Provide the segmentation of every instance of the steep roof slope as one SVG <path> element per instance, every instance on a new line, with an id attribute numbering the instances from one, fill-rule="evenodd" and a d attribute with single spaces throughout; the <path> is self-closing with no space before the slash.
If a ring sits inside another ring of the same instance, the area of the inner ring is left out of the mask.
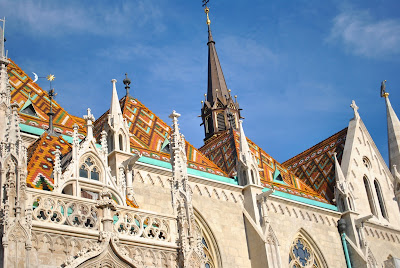
<path id="1" fill-rule="evenodd" d="M 347 132 L 347 127 L 337 133 L 301 153 L 282 163 L 287 169 L 295 174 L 299 179 L 303 181 L 321 195 L 331 202 L 334 198 L 335 176 L 335 168 L 334 153 L 336 152 L 339 163 L 341 163 Z"/>
<path id="2" fill-rule="evenodd" d="M 28 169 L 27 182 L 28 186 L 33 188 L 52 191 L 53 190 L 54 184 L 54 180 L 51 175 L 53 171 L 55 155 L 56 150 L 60 150 L 62 155 L 66 154 L 72 149 L 71 145 L 60 136 L 50 136 L 46 132 L 41 135 L 41 137 L 32 144 L 28 149 L 28 160 L 27 171 Z"/>
<path id="3" fill-rule="evenodd" d="M 129 132 L 133 134 L 130 141 L 131 145 L 131 151 L 135 153 L 140 153 L 145 156 L 164 161 L 169 162 L 170 157 L 166 148 L 168 148 L 170 133 L 171 130 L 169 126 L 138 100 L 131 97 L 124 96 L 120 101 L 121 108 L 124 118 L 128 121 Z M 192 145 L 186 141 L 186 150 L 188 165 L 190 168 L 222 176 L 228 176 L 221 169 L 206 157 Z M 98 139 L 108 118 L 109 111 L 108 111 L 97 119 L 95 123 L 94 135 Z"/>
<path id="4" fill-rule="evenodd" d="M 250 149 L 256 158 L 257 159 L 262 186 L 269 188 L 274 188 L 281 191 L 326 203 L 328 202 L 325 198 L 316 192 L 278 162 L 257 145 L 249 139 L 247 139 Z M 233 130 L 228 130 L 223 133 L 211 140 L 210 140 L 203 146 L 199 150 L 216 164 L 230 176 L 236 176 L 236 160 L 240 157 L 238 156 L 239 148 L 239 131 Z M 280 173 L 283 182 L 276 181 L 276 179 Z"/>
<path id="5" fill-rule="evenodd" d="M 10 83 L 12 87 L 11 96 L 11 102 L 17 102 L 19 106 L 19 114 L 22 124 L 43 129 L 47 129 L 49 120 L 47 113 L 50 111 L 50 101 L 47 92 L 39 87 L 20 67 L 11 60 L 8 66 L 8 74 Z M 54 123 L 54 130 L 61 134 L 72 136 L 73 132 L 72 128 L 75 123 L 79 125 L 79 131 L 83 137 L 85 133 L 84 120 L 71 115 L 67 112 L 54 100 L 53 101 Z"/>

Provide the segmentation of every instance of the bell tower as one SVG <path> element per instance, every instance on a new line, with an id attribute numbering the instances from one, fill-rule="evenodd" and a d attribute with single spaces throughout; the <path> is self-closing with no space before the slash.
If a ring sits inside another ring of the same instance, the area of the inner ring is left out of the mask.
<path id="1" fill-rule="evenodd" d="M 204 125 L 205 137 L 205 144 L 211 138 L 226 130 L 231 128 L 235 129 L 239 128 L 240 113 L 239 104 L 237 101 L 235 95 L 235 100 L 233 100 L 229 90 L 228 90 L 220 63 L 215 46 L 215 42 L 213 39 L 210 26 L 209 12 L 209 8 L 205 7 L 205 12 L 207 16 L 208 34 L 208 83 L 207 94 L 205 94 L 205 99 L 202 103 L 201 113 L 202 125 Z"/>

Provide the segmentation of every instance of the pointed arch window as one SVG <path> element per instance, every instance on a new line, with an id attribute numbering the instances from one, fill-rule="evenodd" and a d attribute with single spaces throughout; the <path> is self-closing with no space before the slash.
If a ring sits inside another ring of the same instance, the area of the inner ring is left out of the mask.
<path id="1" fill-rule="evenodd" d="M 371 211 L 373 215 L 377 216 L 377 213 L 373 197 L 369 181 L 367 177 L 365 175 L 363 178 L 364 184 L 366 191 L 369 204 L 370 208 Z"/>
<path id="2" fill-rule="evenodd" d="M 122 134 L 119 134 L 119 150 L 121 151 L 125 150 L 122 148 L 124 148 L 123 143 L 123 138 Z"/>
<path id="3" fill-rule="evenodd" d="M 79 171 L 79 176 L 83 178 L 86 178 L 98 181 L 100 180 L 100 170 L 96 164 L 92 157 L 86 157 L 84 162 L 81 165 Z"/>
<path id="4" fill-rule="evenodd" d="M 387 219 L 387 213 L 381 189 L 379 182 L 375 179 L 374 182 L 374 184 L 376 192 L 378 199 L 379 204 L 382 216 Z"/>
<path id="5" fill-rule="evenodd" d="M 197 229 L 198 229 L 201 236 L 201 240 L 203 248 L 203 251 L 205 259 L 205 268 L 218 268 L 222 267 L 221 258 L 218 246 L 215 238 L 212 232 L 206 222 L 200 214 L 194 209 L 195 219 L 195 224 Z"/>
<path id="6" fill-rule="evenodd" d="M 312 247 L 310 241 L 309 243 L 303 235 L 299 234 L 292 243 L 289 254 L 289 268 L 318 268 L 325 267 L 323 259 L 318 250 Z"/>

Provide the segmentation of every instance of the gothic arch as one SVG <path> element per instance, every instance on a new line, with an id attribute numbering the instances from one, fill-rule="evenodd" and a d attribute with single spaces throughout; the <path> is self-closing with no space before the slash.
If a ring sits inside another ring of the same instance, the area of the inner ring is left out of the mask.
<path id="1" fill-rule="evenodd" d="M 90 151 L 82 155 L 79 160 L 79 172 L 78 177 L 82 177 L 81 174 L 81 170 L 86 170 L 88 174 L 87 174 L 86 178 L 84 175 L 83 178 L 85 178 L 92 179 L 101 182 L 105 183 L 106 169 L 105 165 L 104 164 L 94 152 Z M 87 162 L 88 160 L 89 159 L 93 162 Z M 96 174 L 97 172 L 97 175 L 93 175 Z"/>
<path id="2" fill-rule="evenodd" d="M 222 261 L 218 244 L 216 239 L 211 229 L 204 218 L 197 209 L 193 208 L 196 222 L 200 229 L 202 233 L 202 238 L 204 254 L 206 255 L 207 261 L 208 262 L 205 262 L 210 264 L 206 267 L 215 268 L 221 268 L 222 266 Z"/>
<path id="3" fill-rule="evenodd" d="M 289 267 L 310 268 L 327 268 L 328 266 L 322 253 L 315 241 L 311 237 L 305 230 L 301 228 L 296 235 L 290 247 L 289 254 Z"/>

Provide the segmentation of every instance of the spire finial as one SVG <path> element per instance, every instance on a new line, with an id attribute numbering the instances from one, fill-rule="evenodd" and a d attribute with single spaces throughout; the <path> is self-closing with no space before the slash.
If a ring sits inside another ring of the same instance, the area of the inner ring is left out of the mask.
<path id="1" fill-rule="evenodd" d="M 210 25 L 211 22 L 209 18 L 209 9 L 206 5 L 205 10 L 204 8 L 207 17 L 206 24 L 209 25 Z"/>
<path id="2" fill-rule="evenodd" d="M 383 80 L 381 83 L 381 97 L 383 97 L 387 98 L 389 95 L 390 94 L 386 92 L 386 84 L 387 80 Z"/>
<path id="3" fill-rule="evenodd" d="M 126 91 L 126 95 L 128 98 L 129 94 L 130 85 L 129 87 L 130 83 L 131 85 L 131 81 L 128 77 L 126 72 L 125 74 L 125 80 L 124 78 L 123 82 L 125 86 Z"/>

